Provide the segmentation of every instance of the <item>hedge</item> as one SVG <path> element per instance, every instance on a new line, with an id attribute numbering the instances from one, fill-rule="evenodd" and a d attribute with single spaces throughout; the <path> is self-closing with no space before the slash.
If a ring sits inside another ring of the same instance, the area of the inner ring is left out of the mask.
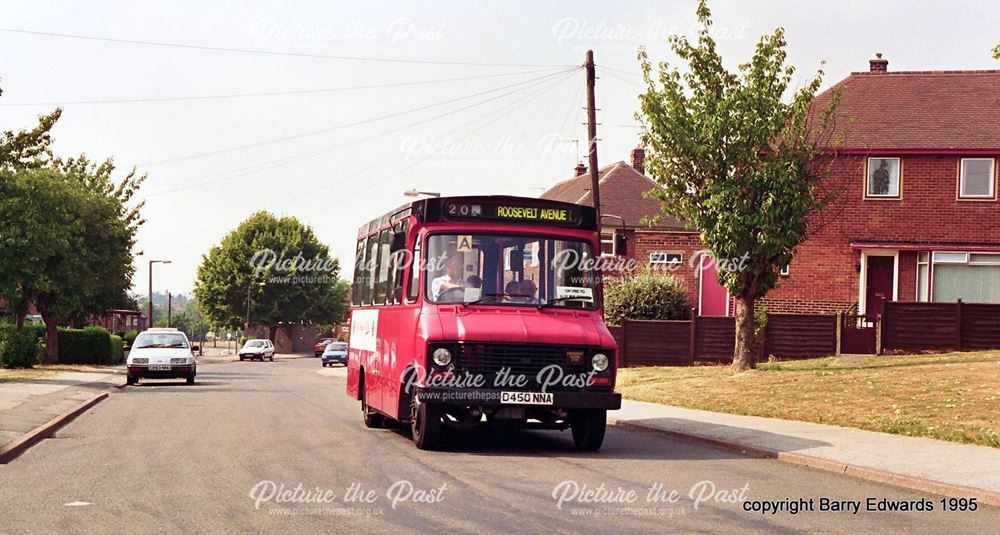
<path id="1" fill-rule="evenodd" d="M 59 362 L 67 364 L 119 364 L 123 359 L 122 340 L 105 329 L 100 327 L 87 327 L 83 329 L 58 328 Z"/>
<path id="2" fill-rule="evenodd" d="M 26 325 L 21 332 L 17 331 L 13 325 L 6 322 L 0 322 L 0 362 L 4 367 L 17 368 L 29 368 L 40 362 L 43 346 L 36 335 L 35 329 L 28 329 Z"/>

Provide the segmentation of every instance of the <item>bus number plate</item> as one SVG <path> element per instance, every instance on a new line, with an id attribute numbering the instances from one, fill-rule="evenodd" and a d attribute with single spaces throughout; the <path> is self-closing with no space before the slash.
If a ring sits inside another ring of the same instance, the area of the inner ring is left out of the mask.
<path id="1" fill-rule="evenodd" d="M 542 405 L 552 405 L 554 402 L 553 393 L 525 392 L 509 392 L 505 391 L 501 393 L 501 404 L 519 404 Z"/>

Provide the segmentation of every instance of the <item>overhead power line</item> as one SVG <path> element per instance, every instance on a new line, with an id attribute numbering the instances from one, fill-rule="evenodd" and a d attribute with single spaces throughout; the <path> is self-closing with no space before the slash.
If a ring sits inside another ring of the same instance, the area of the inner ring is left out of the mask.
<path id="1" fill-rule="evenodd" d="M 376 138 L 408 129 L 417 126 L 421 126 L 433 121 L 516 94 L 532 89 L 541 85 L 550 86 L 549 82 L 560 83 L 572 76 L 571 72 L 555 78 L 539 80 L 534 83 L 452 110 L 440 114 L 401 125 L 397 125 L 389 129 L 367 136 L 355 139 L 301 154 L 281 158 L 256 164 L 231 171 L 173 181 L 160 186 L 177 186 L 166 190 L 152 191 L 151 195 L 163 195 L 196 187 L 200 187 L 230 180 L 272 168 L 285 166 L 286 164 L 307 159 L 341 149 L 362 144 Z M 201 179 L 220 175 L 228 175 L 213 180 L 201 181 Z M 534 96 L 528 96 L 529 101 Z M 501 110 L 509 105 L 505 104 Z"/>
<path id="2" fill-rule="evenodd" d="M 550 67 L 542 69 L 509 72 L 472 76 L 427 80 L 349 86 L 329 88 L 226 94 L 180 96 L 170 97 L 148 97 L 108 99 L 51 101 L 45 102 L 30 102 L 0 103 L 0 107 L 55 106 L 136 103 L 190 101 L 273 96 L 302 95 L 348 91 L 426 85 L 449 82 L 474 80 L 548 72 L 561 67 Z"/>
<path id="3" fill-rule="evenodd" d="M 357 126 L 412 113 L 476 97 L 551 78 L 575 71 L 581 67 L 575 66 L 572 68 L 563 70 L 499 87 L 414 108 L 353 122 L 271 139 L 267 140 L 173 158 L 142 163 L 137 167 L 145 167 L 183 161 L 220 154 L 308 137 L 341 129 Z"/>
<path id="4" fill-rule="evenodd" d="M 532 102 L 539 96 L 564 82 L 569 76 L 551 81 L 533 93 L 527 96 L 512 107 L 506 106 L 500 107 L 459 126 L 447 132 L 440 137 L 448 136 L 468 126 L 476 124 L 476 128 L 457 138 L 454 142 L 460 142 L 504 117 L 510 117 L 513 112 Z M 316 196 L 316 190 L 329 188 L 360 176 L 367 172 L 403 158 L 404 154 L 396 154 L 395 156 L 381 160 L 354 173 L 340 177 L 334 181 L 319 185 L 317 188 L 306 193 L 289 198 L 271 206 L 271 208 L 283 207 L 307 198 Z M 332 204 L 338 204 L 344 201 L 355 197 L 370 188 L 386 181 L 402 172 L 416 166 L 433 156 L 425 155 L 392 172 L 387 174 L 376 180 L 366 182 L 366 188 L 361 188 L 345 196 L 340 197 Z M 217 223 L 182 237 L 187 238 L 227 225 L 237 224 L 241 219 Z M 331 205 L 328 201 L 324 200 L 323 208 Z M 496 115 L 491 120 L 483 121 L 491 115 Z"/>
<path id="5" fill-rule="evenodd" d="M 489 62 L 422 60 L 399 58 L 351 56 L 313 53 L 307 53 L 232 47 L 197 45 L 192 44 L 117 38 L 78 34 L 74 34 L 7 28 L 0 28 L 0 32 L 49 37 L 157 47 L 200 50 L 246 54 L 340 60 L 349 61 L 436 65 L 469 66 L 500 67 L 566 67 L 570 65 L 560 64 L 493 63 Z"/>

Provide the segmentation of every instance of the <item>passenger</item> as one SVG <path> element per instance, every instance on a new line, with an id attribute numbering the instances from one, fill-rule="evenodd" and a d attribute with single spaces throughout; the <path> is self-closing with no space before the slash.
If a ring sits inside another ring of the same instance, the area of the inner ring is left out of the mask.
<path id="1" fill-rule="evenodd" d="M 471 275 L 466 279 L 467 287 L 472 288 L 481 289 L 483 284 L 482 280 L 479 276 L 475 275 Z"/>

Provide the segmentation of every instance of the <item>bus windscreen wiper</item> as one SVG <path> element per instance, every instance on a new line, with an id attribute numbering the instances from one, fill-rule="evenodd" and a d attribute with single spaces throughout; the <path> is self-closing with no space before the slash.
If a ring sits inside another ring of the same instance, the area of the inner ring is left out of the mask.
<path id="1" fill-rule="evenodd" d="M 556 303 L 565 301 L 574 300 L 581 300 L 590 301 L 591 299 L 587 297 L 581 296 L 567 296 L 555 298 L 544 303 L 539 303 L 538 308 L 540 309 Z"/>
<path id="2" fill-rule="evenodd" d="M 480 295 L 481 297 L 475 300 L 461 303 L 465 306 L 483 303 L 486 299 L 491 298 L 503 297 L 508 294 L 502 293 L 488 293 Z"/>

